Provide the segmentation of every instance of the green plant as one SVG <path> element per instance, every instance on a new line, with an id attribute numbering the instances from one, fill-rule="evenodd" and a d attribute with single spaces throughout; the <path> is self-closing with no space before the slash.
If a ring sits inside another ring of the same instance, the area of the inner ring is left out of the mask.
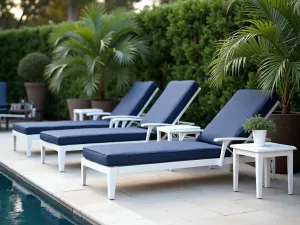
<path id="1" fill-rule="evenodd" d="M 250 118 L 243 124 L 243 128 L 245 132 L 249 133 L 253 131 L 254 130 L 266 130 L 270 132 L 274 132 L 276 131 L 276 127 L 274 122 L 267 118 L 259 116 L 261 115 L 257 115 L 255 116 Z"/>
<path id="2" fill-rule="evenodd" d="M 43 81 L 43 76 L 46 66 L 50 64 L 51 62 L 50 58 L 46 55 L 42 53 L 38 52 L 28 53 L 24 58 L 23 57 L 20 61 L 18 67 L 18 72 L 19 76 L 23 77 L 26 81 L 35 82 L 39 82 Z"/>
<path id="3" fill-rule="evenodd" d="M 281 112 L 285 114 L 290 112 L 290 101 L 294 91 L 300 91 L 300 13 L 298 13 L 299 1 L 289 0 L 242 0 L 245 14 L 259 17 L 261 19 L 253 19 L 245 21 L 250 25 L 245 26 L 232 34 L 229 38 L 218 43 L 218 48 L 210 65 L 211 80 L 214 84 L 218 85 L 226 74 L 241 74 L 240 69 L 245 66 L 248 62 L 253 62 L 258 66 L 257 77 L 259 88 L 265 91 L 277 89 L 281 96 L 283 110 Z M 225 5 L 228 10 L 232 4 L 239 0 L 226 0 Z"/>
<path id="4" fill-rule="evenodd" d="M 46 76 L 50 81 L 50 86 L 54 91 L 59 91 L 63 80 L 69 76 L 74 76 L 78 78 L 83 87 L 84 92 L 89 96 L 93 96 L 98 90 L 98 96 L 100 100 L 104 100 L 105 96 L 104 90 L 110 81 L 114 81 L 116 88 L 120 90 L 128 85 L 131 79 L 129 72 L 129 67 L 134 65 L 138 57 L 144 58 L 148 52 L 148 46 L 145 41 L 139 37 L 140 31 L 139 25 L 136 21 L 134 14 L 118 10 L 108 14 L 103 6 L 94 3 L 83 11 L 83 16 L 79 23 L 63 26 L 54 33 L 51 38 L 55 45 L 53 62 L 47 67 Z"/>

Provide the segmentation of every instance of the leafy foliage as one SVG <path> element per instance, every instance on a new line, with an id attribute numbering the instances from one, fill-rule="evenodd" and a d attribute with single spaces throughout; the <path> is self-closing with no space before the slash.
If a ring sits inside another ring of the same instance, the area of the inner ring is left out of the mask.
<path id="1" fill-rule="evenodd" d="M 250 118 L 243 124 L 243 128 L 245 132 L 250 133 L 254 130 L 266 130 L 270 132 L 274 132 L 276 131 L 276 127 L 275 123 L 271 120 L 267 118 L 263 117 L 259 116 L 261 115 L 257 115 L 255 116 Z"/>
<path id="2" fill-rule="evenodd" d="M 194 122 L 204 128 L 207 124 L 226 103 L 236 90 L 243 88 L 252 88 L 257 87 L 257 70 L 255 64 L 247 64 L 245 69 L 240 71 L 244 76 L 233 77 L 228 75 L 223 78 L 223 85 L 217 89 L 211 86 L 208 80 L 210 76 L 208 68 L 216 48 L 215 44 L 218 40 L 228 38 L 230 34 L 245 25 L 241 21 L 250 19 L 242 14 L 240 4 L 234 4 L 230 9 L 230 13 L 226 13 L 221 0 L 210 1 L 186 0 L 175 4 L 162 6 L 136 14 L 137 20 L 142 28 L 142 32 L 147 40 L 149 40 L 150 52 L 146 61 L 140 60 L 130 68 L 134 80 L 155 80 L 163 89 L 169 81 L 174 80 L 193 79 L 197 80 L 201 87 L 200 93 L 188 110 L 183 119 Z M 1 61 L 0 80 L 9 81 L 9 97 L 11 102 L 18 100 L 20 96 L 24 96 L 23 80 L 17 76 L 17 67 L 19 60 L 28 53 L 36 51 L 48 54 L 53 50 L 47 41 L 52 30 L 52 26 L 24 29 L 0 33 L 0 43 L 6 43 L 0 46 Z M 60 94 L 49 93 L 47 103 L 47 118 L 68 118 L 66 99 L 84 96 L 79 80 L 74 76 L 69 76 L 62 84 Z M 115 81 L 111 81 L 106 87 L 106 96 L 110 98 L 122 97 L 122 93 L 116 92 Z M 300 94 L 296 93 L 292 99 L 292 106 L 294 110 L 299 110 L 299 100 Z"/>
<path id="3" fill-rule="evenodd" d="M 140 28 L 135 19 L 134 14 L 118 10 L 107 14 L 105 8 L 100 5 L 93 4 L 83 11 L 83 16 L 79 23 L 62 26 L 54 32 L 51 38 L 55 46 L 53 61 L 47 68 L 45 75 L 50 81 L 50 88 L 55 91 L 59 91 L 62 83 L 65 78 L 69 76 L 74 76 L 79 79 L 84 91 L 88 96 L 92 96 L 98 91 L 100 99 L 104 99 L 103 86 L 105 82 L 115 81 L 116 88 L 121 89 L 128 86 L 130 81 L 129 67 L 133 65 L 138 57 L 144 58 L 148 52 L 147 42 L 139 37 Z"/>
<path id="4" fill-rule="evenodd" d="M 19 63 L 18 68 L 18 72 L 19 76 L 23 77 L 26 81 L 35 82 L 39 82 L 44 80 L 43 77 L 44 71 L 46 66 L 50 64 L 51 62 L 50 58 L 46 55 L 42 53 L 36 52 L 35 52 L 27 54 L 24 58 L 23 57 Z"/>
<path id="5" fill-rule="evenodd" d="M 290 109 L 290 100 L 294 91 L 300 91 L 300 85 L 300 14 L 298 14 L 299 1 L 281 0 L 243 0 L 244 12 L 247 15 L 255 15 L 260 18 L 247 20 L 248 25 L 236 31 L 228 38 L 218 43 L 218 49 L 210 66 L 211 80 L 214 84 L 218 85 L 224 76 L 230 72 L 232 75 L 241 74 L 241 70 L 249 61 L 255 63 L 258 67 L 257 77 L 258 83 L 258 87 L 265 91 L 277 89 L 281 95 L 283 108 L 283 113 L 289 113 Z M 236 0 L 226 0 L 226 8 L 228 9 Z"/>

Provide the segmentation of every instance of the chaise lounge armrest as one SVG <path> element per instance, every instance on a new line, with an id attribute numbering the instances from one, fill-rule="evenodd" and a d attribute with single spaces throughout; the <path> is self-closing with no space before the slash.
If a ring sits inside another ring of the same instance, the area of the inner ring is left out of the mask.
<path id="1" fill-rule="evenodd" d="M 141 124 L 141 127 L 146 127 L 148 128 L 147 132 L 146 141 L 149 141 L 150 139 L 151 134 L 154 128 L 162 126 L 166 126 L 171 125 L 173 124 L 161 123 L 145 123 Z"/>
<path id="2" fill-rule="evenodd" d="M 122 123 L 121 127 L 124 128 L 127 124 L 130 125 L 134 122 L 140 121 L 144 118 L 143 117 L 137 116 L 121 116 L 123 117 L 112 118 L 110 121 L 110 128 L 115 127 L 115 128 L 119 127 L 119 123 L 122 122 Z"/>
<path id="3" fill-rule="evenodd" d="M 189 125 L 194 126 L 195 124 L 196 123 L 183 121 L 178 121 L 178 125 Z"/>
<path id="4" fill-rule="evenodd" d="M 237 137 L 225 137 L 223 138 L 215 138 L 214 141 L 217 142 L 221 142 L 230 141 L 228 142 L 235 141 L 253 141 L 253 139 L 248 137 L 249 138 Z"/>
<path id="5" fill-rule="evenodd" d="M 102 117 L 103 120 L 110 119 L 126 118 L 136 118 L 137 116 L 122 115 L 108 115 L 110 116 L 106 116 Z M 137 117 L 140 118 L 142 117 Z"/>

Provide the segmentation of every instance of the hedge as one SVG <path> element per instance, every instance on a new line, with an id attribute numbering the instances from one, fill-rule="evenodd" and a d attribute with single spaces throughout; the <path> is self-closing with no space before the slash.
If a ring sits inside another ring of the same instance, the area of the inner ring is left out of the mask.
<path id="1" fill-rule="evenodd" d="M 248 87 L 255 87 L 255 67 L 250 66 L 245 72 L 245 76 L 235 77 L 227 77 L 220 89 L 212 88 L 209 83 L 208 66 L 215 50 L 215 41 L 229 37 L 230 33 L 240 28 L 242 24 L 241 7 L 237 4 L 227 15 L 223 8 L 221 0 L 208 1 L 186 0 L 174 4 L 156 7 L 152 10 L 147 10 L 136 15 L 143 28 L 145 36 L 149 39 L 151 51 L 149 59 L 146 63 L 138 62 L 132 71 L 135 80 L 155 80 L 163 89 L 170 80 L 196 79 L 201 87 L 199 96 L 185 114 L 184 120 L 193 121 L 204 127 L 228 100 L 237 89 Z M 17 66 L 20 59 L 29 52 L 38 51 L 50 54 L 51 48 L 47 41 L 50 32 L 56 26 L 45 26 L 36 28 L 30 28 L 0 33 L 0 47 L 1 61 L 0 80 L 9 81 L 9 101 L 17 101 L 19 97 L 24 96 L 23 80 L 16 73 Z M 66 98 L 82 96 L 80 85 L 70 79 L 65 82 L 60 94 L 49 93 L 48 107 L 46 115 L 49 118 L 68 118 Z M 112 84 L 109 88 L 108 93 L 111 97 L 117 97 Z"/>
<path id="2" fill-rule="evenodd" d="M 1 59 L 0 64 L 0 81 L 7 81 L 9 93 L 8 92 L 9 102 L 18 102 L 21 98 L 26 96 L 23 78 L 17 75 L 17 69 L 19 61 L 27 54 L 36 51 L 44 53 L 50 56 L 52 51 L 52 49 L 48 41 L 49 35 L 56 26 L 41 26 L 36 28 L 28 28 L 17 30 L 11 30 L 0 32 L 0 55 Z M 79 84 L 69 79 L 64 84 L 62 89 L 63 91 L 58 94 L 48 92 L 45 116 L 47 119 L 68 118 L 68 114 L 66 100 L 68 98 L 81 96 L 80 88 Z"/>

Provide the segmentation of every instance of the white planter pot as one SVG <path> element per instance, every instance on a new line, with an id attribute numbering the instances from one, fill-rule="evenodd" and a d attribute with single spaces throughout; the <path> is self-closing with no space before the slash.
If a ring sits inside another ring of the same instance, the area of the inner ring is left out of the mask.
<path id="1" fill-rule="evenodd" d="M 254 130 L 252 131 L 253 133 L 254 145 L 258 147 L 261 147 L 265 145 L 267 130 Z"/>

